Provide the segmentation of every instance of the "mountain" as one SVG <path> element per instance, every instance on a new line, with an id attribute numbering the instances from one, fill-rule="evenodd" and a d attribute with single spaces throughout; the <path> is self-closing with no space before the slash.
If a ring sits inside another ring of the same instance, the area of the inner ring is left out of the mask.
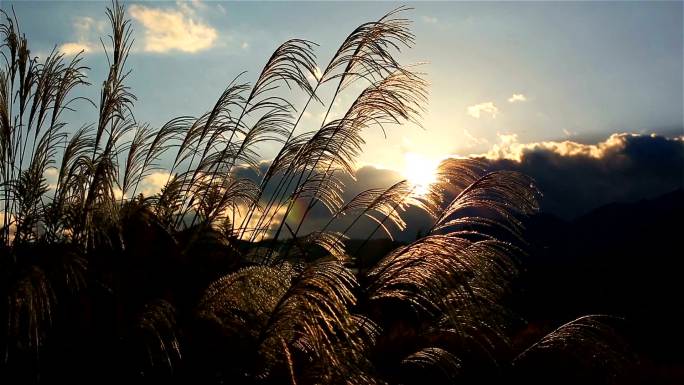
<path id="1" fill-rule="evenodd" d="M 518 294 L 514 299 L 516 310 L 535 327 L 543 329 L 548 325 L 556 325 L 585 314 L 609 314 L 624 318 L 626 336 L 641 358 L 643 375 L 652 383 L 684 383 L 684 298 L 684 274 L 682 268 L 684 229 L 684 190 L 680 189 L 654 199 L 630 203 L 614 203 L 596 209 L 572 221 L 566 221 L 543 213 L 527 220 L 525 238 L 530 244 L 529 254 L 522 260 L 523 272 L 520 278 Z"/>

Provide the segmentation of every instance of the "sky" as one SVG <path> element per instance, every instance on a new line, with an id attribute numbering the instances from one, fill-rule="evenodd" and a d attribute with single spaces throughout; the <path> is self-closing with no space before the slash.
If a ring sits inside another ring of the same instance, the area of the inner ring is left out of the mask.
<path id="1" fill-rule="evenodd" d="M 683 2 L 352 2 L 192 2 L 125 2 L 133 26 L 135 42 L 128 65 L 132 70 L 128 82 L 138 99 L 134 111 L 137 120 L 157 126 L 179 115 L 198 115 L 209 110 L 226 85 L 242 71 L 248 71 L 244 79 L 254 79 L 273 50 L 288 38 L 304 38 L 318 43 L 317 53 L 320 66 L 324 66 L 348 33 L 363 22 L 374 20 L 402 4 L 414 8 L 403 15 L 412 20 L 416 46 L 399 54 L 403 63 L 419 63 L 430 84 L 429 102 L 420 127 L 410 124 L 388 128 L 387 138 L 377 130 L 366 133 L 366 148 L 358 160 L 358 166 L 393 170 L 402 175 L 420 174 L 420 169 L 408 169 L 408 163 L 428 166 L 447 156 L 479 155 L 497 161 L 523 161 L 532 152 L 544 151 L 563 157 L 583 156 L 588 159 L 599 159 L 610 146 L 632 136 L 677 141 L 680 152 L 683 132 Z M 105 77 L 108 65 L 98 39 L 108 33 L 105 12 L 106 2 L 41 2 L 1 0 L 4 11 L 13 8 L 36 56 L 44 56 L 54 47 L 69 55 L 85 50 L 84 64 L 90 67 L 89 78 L 93 85 L 79 92 L 97 101 L 101 82 Z M 68 118 L 72 121 L 94 122 L 98 111 L 86 105 Z M 681 180 L 681 164 L 672 164 L 673 183 Z M 274 156 L 271 149 L 265 148 L 264 159 Z"/>

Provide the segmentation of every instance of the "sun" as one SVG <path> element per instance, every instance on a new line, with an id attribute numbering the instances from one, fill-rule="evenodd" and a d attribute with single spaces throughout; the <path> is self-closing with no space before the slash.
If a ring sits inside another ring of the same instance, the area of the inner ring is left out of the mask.
<path id="1" fill-rule="evenodd" d="M 413 193 L 419 196 L 425 195 L 429 190 L 429 186 L 436 181 L 436 172 L 439 161 L 432 159 L 421 154 L 410 152 L 404 153 L 404 167 L 402 173 L 404 177 L 414 188 Z"/>

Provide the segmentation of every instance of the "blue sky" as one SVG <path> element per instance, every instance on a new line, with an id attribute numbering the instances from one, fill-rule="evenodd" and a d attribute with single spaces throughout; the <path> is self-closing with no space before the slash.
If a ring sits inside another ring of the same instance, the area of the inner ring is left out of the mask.
<path id="1" fill-rule="evenodd" d="M 344 37 L 358 24 L 377 18 L 399 5 L 407 4 L 415 9 L 405 14 L 415 22 L 416 46 L 401 55 L 403 62 L 428 62 L 423 67 L 431 84 L 428 111 L 423 118 L 424 130 L 410 125 L 392 128 L 387 139 L 378 132 L 368 132 L 366 149 L 359 163 L 399 169 L 405 153 L 414 153 L 427 158 L 484 153 L 501 144 L 567 140 L 594 144 L 617 132 L 657 133 L 669 136 L 683 135 L 683 27 L 681 2 L 509 2 L 503 3 L 429 2 L 407 3 L 374 2 L 352 3 L 312 2 L 255 3 L 251 2 L 126 2 L 133 24 L 136 42 L 129 63 L 133 71 L 128 82 L 139 99 L 134 111 L 138 120 L 158 125 L 178 115 L 198 115 L 210 108 L 228 82 L 243 70 L 248 70 L 247 79 L 254 79 L 274 48 L 288 38 L 302 38 L 318 42 L 319 65 L 323 67 Z M 34 53 L 43 56 L 55 46 L 68 53 L 84 48 L 92 86 L 80 93 L 97 101 L 98 89 L 108 67 L 97 38 L 108 34 L 104 10 L 107 2 L 38 2 L 2 0 L 2 8 L 8 10 L 13 6 Z M 95 121 L 97 109 L 85 106 L 71 120 Z"/>

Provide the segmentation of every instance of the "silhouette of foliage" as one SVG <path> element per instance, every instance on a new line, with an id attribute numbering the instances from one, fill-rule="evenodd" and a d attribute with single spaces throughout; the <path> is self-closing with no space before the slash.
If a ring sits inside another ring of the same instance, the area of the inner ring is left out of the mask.
<path id="1" fill-rule="evenodd" d="M 110 383 L 168 380 L 179 383 L 312 384 L 360 384 L 413 383 L 427 379 L 434 383 L 473 382 L 500 377 L 533 364 L 538 357 L 565 359 L 555 353 L 573 349 L 577 370 L 614 371 L 629 362 L 610 337 L 610 328 L 598 318 L 583 318 L 563 326 L 523 352 L 514 352 L 508 338 L 511 315 L 504 302 L 518 269 L 516 256 L 522 254 L 521 218 L 537 211 L 538 190 L 527 176 L 512 172 L 489 172 L 479 162 L 449 160 L 440 164 L 438 179 L 427 194 L 418 195 L 406 180 L 384 189 L 366 190 L 345 202 L 345 177 L 353 176 L 365 129 L 390 130 L 393 125 L 418 121 L 427 101 L 427 83 L 414 66 L 401 64 L 396 54 L 415 43 L 404 6 L 356 28 L 341 44 L 326 67 L 318 70 L 314 42 L 292 39 L 277 48 L 253 83 L 243 82 L 244 73 L 232 80 L 210 110 L 198 117 L 177 117 L 158 128 L 136 121 L 133 113 L 136 97 L 127 82 L 133 34 L 124 6 L 115 1 L 107 11 L 112 32 L 104 45 L 110 69 L 102 84 L 95 123 L 69 130 L 62 113 L 81 103 L 93 103 L 70 94 L 88 84 L 80 53 L 69 59 L 55 50 L 42 61 L 32 55 L 15 17 L 3 12 L 0 83 L 0 203 L 2 210 L 0 265 L 1 376 L 11 383 Z M 372 223 L 387 236 L 406 227 L 401 215 L 410 205 L 426 211 L 435 219 L 430 232 L 410 244 L 396 248 L 375 264 L 366 266 L 346 250 L 350 229 L 362 223 Z M 321 104 L 326 112 L 318 127 L 308 131 L 301 128 L 302 117 L 311 104 Z M 303 226 L 318 203 L 329 214 L 327 224 L 310 232 Z M 260 143 L 279 143 L 280 150 L 262 174 Z M 353 102 L 337 117 L 331 109 L 343 93 L 353 94 Z M 166 180 L 159 192 L 144 192 L 149 177 L 160 173 Z M 611 365 L 594 365 L 598 354 Z M 295 105 L 298 93 L 304 93 L 305 104 Z M 257 178 L 244 177 L 242 170 L 252 170 Z"/>

